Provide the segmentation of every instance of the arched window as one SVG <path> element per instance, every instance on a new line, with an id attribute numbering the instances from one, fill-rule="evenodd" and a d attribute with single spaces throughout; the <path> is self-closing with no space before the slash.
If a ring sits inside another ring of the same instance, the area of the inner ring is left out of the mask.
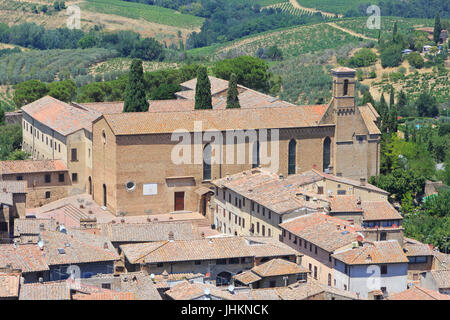
<path id="1" fill-rule="evenodd" d="M 349 81 L 350 80 L 346 79 L 344 80 L 343 95 L 343 96 L 347 96 L 348 94 L 348 87 Z"/>
<path id="2" fill-rule="evenodd" d="M 103 206 L 105 206 L 106 208 L 107 204 L 107 188 L 105 184 L 103 184 Z"/>
<path id="3" fill-rule="evenodd" d="M 211 146 L 210 144 L 206 144 L 203 150 L 203 180 L 211 180 Z"/>
<path id="4" fill-rule="evenodd" d="M 295 139 L 291 139 L 289 143 L 288 150 L 288 174 L 295 174 L 296 172 L 296 143 Z"/>
<path id="5" fill-rule="evenodd" d="M 253 144 L 252 155 L 252 168 L 258 167 L 260 164 L 260 145 L 258 141 L 257 141 Z"/>
<path id="6" fill-rule="evenodd" d="M 330 164 L 331 154 L 331 139 L 328 137 L 326 137 L 323 144 L 323 170 L 324 172 L 328 168 Z"/>

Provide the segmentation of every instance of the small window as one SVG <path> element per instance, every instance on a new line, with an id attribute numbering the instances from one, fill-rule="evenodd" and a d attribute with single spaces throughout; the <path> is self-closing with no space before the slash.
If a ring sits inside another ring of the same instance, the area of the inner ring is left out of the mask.
<path id="1" fill-rule="evenodd" d="M 230 258 L 229 260 L 229 264 L 239 264 L 239 258 Z"/>
<path id="2" fill-rule="evenodd" d="M 217 265 L 226 265 L 227 263 L 227 259 L 217 259 L 216 262 Z"/>
<path id="3" fill-rule="evenodd" d="M 51 175 L 50 174 L 46 174 L 45 177 L 45 183 L 50 183 L 51 181 Z"/>
<path id="4" fill-rule="evenodd" d="M 64 182 L 65 180 L 65 174 L 63 173 L 61 174 L 59 174 L 59 182 Z"/>
<path id="5" fill-rule="evenodd" d="M 9 231 L 8 230 L 8 223 L 6 222 L 0 222 L 0 231 L 5 232 Z"/>
<path id="6" fill-rule="evenodd" d="M 196 260 L 195 263 L 195 265 L 201 265 L 201 260 Z"/>
<path id="7" fill-rule="evenodd" d="M 74 148 L 72 149 L 71 150 L 71 161 L 78 161 L 77 154 L 77 150 L 78 149 Z"/>
<path id="8" fill-rule="evenodd" d="M 157 266 L 158 268 L 163 267 L 163 263 L 157 263 Z"/>
<path id="9" fill-rule="evenodd" d="M 72 182 L 77 182 L 78 180 L 78 174 L 76 173 L 72 173 Z"/>
<path id="10" fill-rule="evenodd" d="M 134 181 L 130 181 L 128 182 L 127 182 L 125 186 L 127 191 L 129 192 L 134 191 L 136 187 L 136 183 Z"/>
<path id="11" fill-rule="evenodd" d="M 111 289 L 111 284 L 109 283 L 102 283 L 102 289 Z"/>
<path id="12" fill-rule="evenodd" d="M 46 199 L 50 199 L 51 195 L 52 194 L 48 191 L 46 192 L 45 193 L 45 197 Z"/>
<path id="13" fill-rule="evenodd" d="M 381 274 L 387 274 L 387 265 L 381 265 Z"/>
<path id="14" fill-rule="evenodd" d="M 18 181 L 22 181 L 23 180 L 23 176 L 19 175 L 21 176 L 16 176 L 16 180 Z"/>

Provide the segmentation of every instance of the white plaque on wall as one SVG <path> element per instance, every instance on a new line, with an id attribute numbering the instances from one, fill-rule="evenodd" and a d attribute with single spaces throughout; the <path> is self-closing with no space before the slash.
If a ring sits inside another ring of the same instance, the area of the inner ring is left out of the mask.
<path id="1" fill-rule="evenodd" d="M 156 195 L 157 193 L 157 185 L 156 183 L 153 183 L 149 184 L 144 184 L 143 187 L 143 195 Z"/>

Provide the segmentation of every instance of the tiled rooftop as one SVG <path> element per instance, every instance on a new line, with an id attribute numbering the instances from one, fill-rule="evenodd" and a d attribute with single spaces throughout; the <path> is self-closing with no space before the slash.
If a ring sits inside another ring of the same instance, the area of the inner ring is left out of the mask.
<path id="1" fill-rule="evenodd" d="M 79 130 L 84 129 L 90 132 L 92 131 L 92 122 L 100 116 L 101 114 L 97 112 L 84 110 L 58 100 L 49 96 L 46 96 L 29 104 L 21 108 L 24 113 L 32 117 L 36 120 L 64 136 L 66 136 Z"/>
<path id="2" fill-rule="evenodd" d="M 22 235 L 39 235 L 41 224 L 44 230 L 56 230 L 57 225 L 56 220 L 50 219 L 34 219 L 23 218 L 19 219 L 14 219 L 14 237 L 18 237 Z"/>
<path id="3" fill-rule="evenodd" d="M 388 220 L 401 220 L 403 219 L 400 213 L 386 200 L 382 201 L 362 201 L 361 205 L 363 210 L 363 217 L 364 221 Z"/>
<path id="4" fill-rule="evenodd" d="M 188 240 L 199 239 L 201 238 L 199 230 L 193 223 L 187 222 L 153 222 L 151 223 L 128 223 L 112 224 L 110 223 L 101 225 L 102 234 L 108 238 L 111 242 L 148 242 L 169 240 L 169 233 L 172 232 L 175 240 Z"/>
<path id="5" fill-rule="evenodd" d="M 18 193 L 27 193 L 27 182 L 25 181 L 0 181 L 0 193 L 13 193 L 11 194 Z"/>
<path id="6" fill-rule="evenodd" d="M 57 231 L 45 231 L 41 232 L 41 237 L 44 243 L 43 250 L 48 265 L 56 265 L 94 262 L 113 261 L 119 260 L 119 256 L 110 242 L 107 238 L 94 235 L 79 230 L 71 229 L 67 229 L 67 234 Z M 58 249 L 63 249 L 65 253 L 60 253 Z"/>
<path id="7" fill-rule="evenodd" d="M 68 170 L 65 164 L 62 160 L 17 160 L 13 161 L 0 161 L 0 174 L 2 175 L 26 173 L 57 172 L 67 171 Z"/>
<path id="8" fill-rule="evenodd" d="M 432 256 L 433 254 L 431 249 L 428 244 L 424 244 L 416 240 L 404 237 L 404 240 L 403 249 L 407 257 L 408 256 Z"/>
<path id="9" fill-rule="evenodd" d="M 450 300 L 450 295 L 442 294 L 436 291 L 428 289 L 418 286 L 414 286 L 402 292 L 390 294 L 387 298 L 387 300 Z"/>
<path id="10" fill-rule="evenodd" d="M 293 262 L 288 261 L 284 259 L 273 259 L 260 265 L 256 266 L 251 269 L 252 271 L 260 276 L 264 277 L 268 277 L 294 274 L 305 273 L 310 272 L 306 268 Z"/>
<path id="11" fill-rule="evenodd" d="M 340 195 L 336 196 L 333 196 L 330 200 L 330 211 L 333 212 L 350 212 L 361 213 L 362 215 L 362 210 L 360 200 L 356 197 L 353 195 Z"/>
<path id="12" fill-rule="evenodd" d="M 20 269 L 23 273 L 45 271 L 49 270 L 49 268 L 42 251 L 41 251 L 37 245 L 32 244 L 20 245 L 6 244 L 2 244 L 0 247 L 0 268 L 4 268 L 10 265 L 14 269 Z"/>
<path id="13" fill-rule="evenodd" d="M 446 269 L 442 270 L 431 270 L 430 273 L 436 282 L 436 283 L 440 289 L 450 289 L 450 269 Z"/>
<path id="14" fill-rule="evenodd" d="M 70 290 L 70 286 L 64 281 L 58 281 L 56 282 L 32 283 L 25 284 L 21 286 L 19 300 L 71 300 Z"/>
<path id="15" fill-rule="evenodd" d="M 182 240 L 154 242 L 150 243 L 121 245 L 120 247 L 129 262 L 133 264 L 138 263 L 149 263 L 172 262 L 199 260 L 208 260 L 247 257 L 261 257 L 295 255 L 297 252 L 286 245 L 279 242 L 275 243 L 271 240 L 266 240 L 266 238 L 250 241 L 247 240 L 243 237 L 222 237 L 217 238 L 194 240 Z"/>
<path id="16" fill-rule="evenodd" d="M 12 298 L 16 297 L 17 298 L 19 297 L 19 293 L 20 277 L 21 277 L 20 273 L 0 273 L 0 299 L 3 298 Z"/>
<path id="17" fill-rule="evenodd" d="M 196 283 L 198 282 L 191 283 L 188 281 L 183 281 L 173 287 L 169 290 L 164 293 L 173 300 L 194 300 L 205 296 L 205 290 L 208 289 L 210 294 L 209 295 L 211 299 L 230 300 L 247 300 L 247 294 L 241 294 L 237 292 L 233 294 L 225 289 L 221 289 L 211 284 L 201 283 Z"/>
<path id="18" fill-rule="evenodd" d="M 361 231 L 360 227 L 356 225 L 352 226 L 349 222 L 335 217 L 329 216 L 321 212 L 317 212 L 291 219 L 280 224 L 280 227 L 305 240 L 329 252 L 332 252 L 345 246 L 349 245 L 353 242 L 357 241 L 357 238 L 361 236 L 358 231 Z"/>
<path id="19" fill-rule="evenodd" d="M 408 260 L 397 240 L 388 240 L 390 241 L 367 242 L 361 247 L 350 249 L 333 254 L 334 258 L 343 262 L 349 265 L 383 264 L 392 263 L 408 263 Z"/>

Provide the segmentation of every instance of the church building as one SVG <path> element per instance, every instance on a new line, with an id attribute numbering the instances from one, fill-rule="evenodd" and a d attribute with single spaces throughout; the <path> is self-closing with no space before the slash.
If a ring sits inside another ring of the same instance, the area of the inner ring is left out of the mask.
<path id="1" fill-rule="evenodd" d="M 372 105 L 357 106 L 355 102 L 355 70 L 341 67 L 333 70 L 333 98 L 327 105 L 298 106 L 238 85 L 240 108 L 226 109 L 228 81 L 211 77 L 212 109 L 195 110 L 194 105 L 196 78 L 180 85 L 184 91 L 176 93 L 177 100 L 150 101 L 149 111 L 141 113 L 121 113 L 121 105 L 111 105 L 100 117 L 94 121 L 92 126 L 93 148 L 92 189 L 94 200 L 117 215 L 145 215 L 175 212 L 200 212 L 208 216 L 211 210 L 210 197 L 213 193 L 210 182 L 242 171 L 261 166 L 285 177 L 313 169 L 360 181 L 379 174 L 381 134 L 377 126 L 378 115 Z M 88 108 L 102 108 L 101 104 L 93 104 Z M 247 153 L 241 156 L 243 149 Z"/>

